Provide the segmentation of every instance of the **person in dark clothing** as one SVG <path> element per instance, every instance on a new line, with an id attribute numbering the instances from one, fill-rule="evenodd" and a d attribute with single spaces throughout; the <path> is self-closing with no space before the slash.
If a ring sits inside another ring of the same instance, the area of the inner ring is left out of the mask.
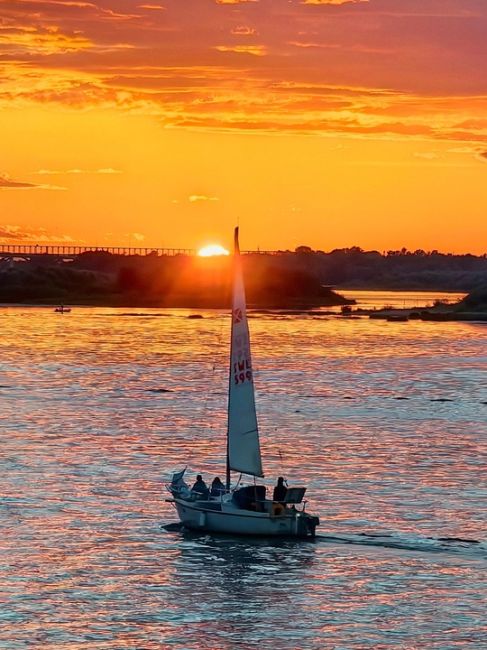
<path id="1" fill-rule="evenodd" d="M 203 498 L 207 498 L 209 494 L 209 492 L 208 488 L 206 484 L 203 480 L 201 475 L 197 475 L 196 480 L 192 488 L 192 492 L 195 492 L 202 495 Z"/>
<path id="2" fill-rule="evenodd" d="M 284 477 L 278 477 L 277 485 L 275 486 L 273 494 L 273 501 L 278 502 L 284 502 L 287 493 L 287 489 L 284 483 Z"/>
<path id="3" fill-rule="evenodd" d="M 216 477 L 213 481 L 211 487 L 210 495 L 216 497 L 218 497 L 225 493 L 226 491 L 224 484 L 222 482 L 219 477 Z"/>

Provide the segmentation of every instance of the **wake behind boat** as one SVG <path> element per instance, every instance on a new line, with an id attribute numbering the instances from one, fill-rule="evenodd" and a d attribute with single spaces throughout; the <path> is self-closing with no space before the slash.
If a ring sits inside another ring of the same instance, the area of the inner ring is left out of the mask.
<path id="1" fill-rule="evenodd" d="M 244 287 L 237 228 L 235 233 L 229 387 L 228 408 L 226 484 L 215 494 L 204 489 L 191 491 L 184 480 L 185 469 L 175 474 L 167 487 L 172 496 L 168 501 L 173 504 L 183 525 L 190 529 L 242 535 L 313 537 L 320 520 L 304 511 L 306 503 L 303 499 L 306 489 L 302 487 L 284 489 L 278 498 L 267 498 L 265 485 L 255 485 L 231 489 L 231 470 L 254 477 L 264 478 L 263 472 L 256 412 L 249 335 Z"/>

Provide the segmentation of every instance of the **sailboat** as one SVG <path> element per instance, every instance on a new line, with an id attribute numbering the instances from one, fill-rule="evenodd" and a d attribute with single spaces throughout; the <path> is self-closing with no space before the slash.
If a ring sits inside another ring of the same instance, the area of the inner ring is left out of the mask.
<path id="1" fill-rule="evenodd" d="M 264 477 L 259 438 L 255 401 L 249 330 L 247 318 L 245 294 L 237 228 L 234 235 L 233 280 L 229 385 L 226 463 L 226 483 L 215 497 L 207 490 L 192 491 L 184 480 L 185 469 L 173 474 L 171 483 L 166 486 L 172 497 L 166 500 L 174 506 L 184 527 L 194 530 L 241 535 L 314 537 L 316 528 L 319 524 L 319 518 L 306 512 L 306 504 L 303 500 L 306 488 L 296 487 L 285 489 L 278 502 L 266 497 L 266 486 L 257 484 L 255 479 Z M 240 488 L 240 479 L 235 488 L 231 486 L 232 471 L 254 477 L 253 484 Z"/>

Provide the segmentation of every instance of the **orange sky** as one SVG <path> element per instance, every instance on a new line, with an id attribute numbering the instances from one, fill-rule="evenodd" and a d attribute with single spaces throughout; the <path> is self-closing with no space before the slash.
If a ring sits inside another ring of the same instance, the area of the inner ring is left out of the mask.
<path id="1" fill-rule="evenodd" d="M 233 224 L 240 221 L 243 248 L 293 248 L 301 243 L 325 250 L 355 245 L 382 250 L 405 247 L 481 253 L 487 252 L 487 0 L 150 0 L 0 0 L 0 242 L 75 242 L 97 245 L 121 244 L 143 246 L 196 247 L 215 240 L 229 246 Z"/>

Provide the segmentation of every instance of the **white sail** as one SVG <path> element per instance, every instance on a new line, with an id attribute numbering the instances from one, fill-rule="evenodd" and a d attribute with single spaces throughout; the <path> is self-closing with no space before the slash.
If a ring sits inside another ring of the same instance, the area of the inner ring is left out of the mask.
<path id="1" fill-rule="evenodd" d="M 238 238 L 238 227 L 235 232 L 234 267 L 230 367 L 229 398 L 228 409 L 228 463 L 229 469 L 256 476 L 263 477 L 255 403 L 248 322 L 247 321 L 245 294 Z"/>

